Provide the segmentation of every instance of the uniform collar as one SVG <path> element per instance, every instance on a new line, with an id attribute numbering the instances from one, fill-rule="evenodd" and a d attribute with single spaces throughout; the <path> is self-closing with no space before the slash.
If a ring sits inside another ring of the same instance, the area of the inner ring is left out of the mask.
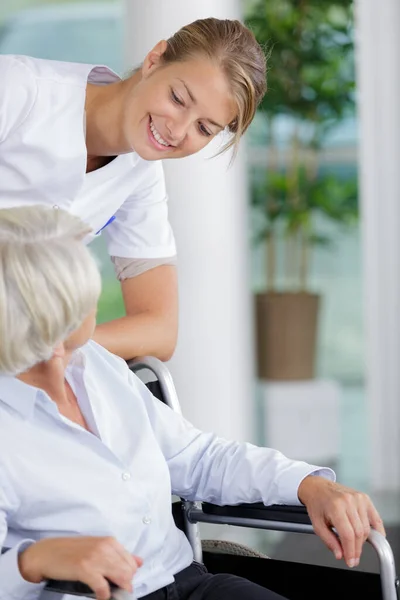
<path id="1" fill-rule="evenodd" d="M 113 71 L 108 67 L 104 65 L 93 65 L 87 76 L 87 82 L 92 83 L 98 85 L 106 85 L 117 81 L 121 81 L 121 77 Z"/>

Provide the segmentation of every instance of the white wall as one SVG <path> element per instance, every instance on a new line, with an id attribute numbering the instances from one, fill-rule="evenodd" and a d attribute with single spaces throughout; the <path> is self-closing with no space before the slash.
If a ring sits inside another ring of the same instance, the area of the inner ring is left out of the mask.
<path id="1" fill-rule="evenodd" d="M 360 141 L 359 149 L 365 292 L 365 309 L 367 342 L 366 357 L 367 393 L 370 419 L 370 459 L 372 490 L 395 491 L 400 489 L 400 229 L 400 4 L 398 0 L 356 0 L 356 30 Z"/>
<path id="2" fill-rule="evenodd" d="M 213 430 L 222 435 L 239 439 L 252 439 L 253 390 L 252 385 L 253 358 L 251 308 L 248 263 L 247 187 L 244 152 L 240 153 L 232 167 L 228 170 L 229 156 L 207 159 L 217 150 L 215 145 L 200 154 L 186 159 L 165 161 L 165 170 L 170 199 L 170 216 L 177 240 L 179 257 L 180 305 L 180 327 L 178 347 L 170 365 L 183 407 L 185 415 L 199 427 Z M 126 0 L 126 56 L 128 65 L 138 65 L 154 44 L 172 34 L 182 26 L 196 19 L 211 16 L 222 18 L 240 18 L 239 0 L 204 0 L 200 1 L 174 0 Z"/>

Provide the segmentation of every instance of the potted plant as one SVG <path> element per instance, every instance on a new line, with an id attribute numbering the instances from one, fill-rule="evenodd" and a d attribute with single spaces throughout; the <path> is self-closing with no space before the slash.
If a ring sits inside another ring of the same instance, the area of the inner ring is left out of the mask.
<path id="1" fill-rule="evenodd" d="M 260 42 L 270 48 L 268 85 L 269 91 L 259 109 L 267 121 L 268 159 L 262 180 L 254 183 L 252 197 L 256 220 L 256 242 L 264 244 L 266 252 L 267 287 L 265 292 L 256 295 L 256 320 L 259 376 L 264 379 L 289 380 L 313 378 L 320 297 L 309 289 L 309 278 L 312 250 L 317 243 L 326 245 L 331 241 L 319 231 L 320 221 L 327 218 L 343 225 L 353 221 L 357 214 L 357 184 L 355 179 L 344 180 L 329 172 L 322 172 L 319 163 L 320 152 L 329 133 L 354 107 L 353 45 L 352 40 L 352 2 L 348 0 L 256 0 L 250 7 L 247 22 Z M 289 141 L 284 149 L 278 146 L 276 131 L 283 118 L 289 133 Z"/>

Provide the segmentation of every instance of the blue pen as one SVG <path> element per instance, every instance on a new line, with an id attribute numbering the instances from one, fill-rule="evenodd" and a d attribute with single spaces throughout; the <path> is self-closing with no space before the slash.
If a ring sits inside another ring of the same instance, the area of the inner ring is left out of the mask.
<path id="1" fill-rule="evenodd" d="M 106 222 L 104 226 L 100 228 L 98 232 L 95 234 L 97 235 L 106 227 L 110 224 L 116 219 L 115 215 L 114 215 Z"/>

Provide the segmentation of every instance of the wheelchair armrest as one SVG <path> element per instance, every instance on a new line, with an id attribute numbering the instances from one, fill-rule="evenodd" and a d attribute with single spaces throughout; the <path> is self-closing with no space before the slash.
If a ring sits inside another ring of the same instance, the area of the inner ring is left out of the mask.
<path id="1" fill-rule="evenodd" d="M 186 516 L 190 524 L 199 522 L 208 523 L 231 525 L 242 527 L 248 527 L 260 529 L 314 534 L 314 530 L 305 508 L 301 506 L 277 505 L 266 507 L 261 503 L 247 504 L 243 504 L 235 506 L 216 506 L 210 503 L 186 502 L 184 508 Z"/>
<path id="2" fill-rule="evenodd" d="M 233 506 L 219 506 L 208 503 L 202 503 L 203 513 L 211 515 L 232 517 L 240 519 L 245 518 L 290 523 L 312 525 L 305 506 L 278 505 L 266 506 L 261 503 L 248 504 L 244 504 Z"/>

